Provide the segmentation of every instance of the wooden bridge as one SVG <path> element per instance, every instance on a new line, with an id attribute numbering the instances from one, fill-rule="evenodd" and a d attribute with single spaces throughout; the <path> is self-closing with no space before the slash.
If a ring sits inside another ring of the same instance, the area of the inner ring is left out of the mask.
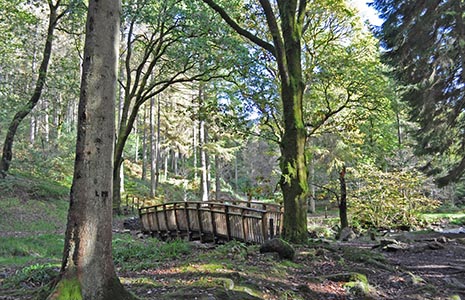
<path id="1" fill-rule="evenodd" d="M 139 214 L 144 232 L 163 238 L 174 237 L 186 237 L 190 240 L 199 239 L 203 242 L 223 240 L 229 241 L 233 239 L 253 243 L 262 243 L 267 240 L 280 235 L 282 227 L 282 207 L 277 204 L 271 204 L 255 201 L 191 201 L 189 202 L 174 202 L 139 208 Z"/>

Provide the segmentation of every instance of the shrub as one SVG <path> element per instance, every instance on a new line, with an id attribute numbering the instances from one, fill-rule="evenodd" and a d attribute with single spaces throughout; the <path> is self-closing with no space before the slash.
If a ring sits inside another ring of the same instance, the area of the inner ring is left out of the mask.
<path id="1" fill-rule="evenodd" d="M 358 187 L 350 201 L 349 208 L 352 214 L 352 222 L 364 228 L 389 229 L 409 229 L 421 224 L 421 213 L 435 209 L 440 205 L 439 201 L 428 198 L 423 188 L 426 178 L 418 172 L 412 170 L 406 171 L 399 171 L 385 172 L 377 170 L 372 167 L 364 167 L 358 172 L 359 182 Z"/>

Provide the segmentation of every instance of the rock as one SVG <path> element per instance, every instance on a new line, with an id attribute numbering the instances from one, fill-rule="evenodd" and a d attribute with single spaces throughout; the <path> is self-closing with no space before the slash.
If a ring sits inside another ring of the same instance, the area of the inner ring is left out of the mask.
<path id="1" fill-rule="evenodd" d="M 442 244 L 446 244 L 448 241 L 448 239 L 444 236 L 439 236 L 441 237 L 437 238 L 437 242 L 438 242 Z"/>
<path id="2" fill-rule="evenodd" d="M 433 241 L 435 242 L 432 242 L 428 244 L 428 248 L 432 250 L 437 250 L 444 249 L 444 245 L 437 241 Z"/>
<path id="3" fill-rule="evenodd" d="M 340 233 L 339 240 L 344 241 L 348 241 L 352 240 L 356 238 L 356 235 L 352 229 L 353 228 L 347 227 L 344 227 Z"/>
<path id="4" fill-rule="evenodd" d="M 268 253 L 273 252 L 278 253 L 280 259 L 285 259 L 292 260 L 294 257 L 295 253 L 295 249 L 287 242 L 283 240 L 278 238 L 273 238 L 275 239 L 268 240 L 263 243 L 260 248 L 260 253 Z"/>
<path id="5" fill-rule="evenodd" d="M 123 225 L 124 228 L 130 230 L 141 230 L 142 226 L 140 219 L 136 217 L 134 217 L 124 220 Z"/>
<path id="6" fill-rule="evenodd" d="M 380 244 L 378 245 L 373 246 L 372 248 L 380 248 L 383 250 L 388 251 L 392 251 L 392 252 L 400 250 L 407 250 L 410 248 L 408 244 L 392 239 L 382 239 L 381 241 L 380 239 Z"/>
<path id="7" fill-rule="evenodd" d="M 147 237 L 146 234 L 143 233 L 143 232 L 139 232 L 136 234 L 137 238 L 141 239 L 145 239 Z"/>

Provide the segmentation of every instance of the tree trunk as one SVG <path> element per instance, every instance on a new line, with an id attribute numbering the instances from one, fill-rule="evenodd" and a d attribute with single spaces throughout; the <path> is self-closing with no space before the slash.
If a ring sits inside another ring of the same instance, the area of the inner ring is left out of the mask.
<path id="1" fill-rule="evenodd" d="M 198 178 L 198 164 L 197 153 L 198 149 L 197 134 L 197 129 L 196 122 L 194 119 L 193 124 L 193 162 L 194 178 L 194 182 L 197 182 Z"/>
<path id="2" fill-rule="evenodd" d="M 215 157 L 215 200 L 218 201 L 220 200 L 221 185 L 220 180 L 221 179 L 220 172 L 220 159 L 218 154 L 216 154 Z"/>
<path id="3" fill-rule="evenodd" d="M 345 177 L 346 172 L 346 168 L 344 165 L 339 175 L 340 189 L 340 194 L 341 194 L 339 206 L 339 213 L 341 225 L 341 230 L 349 226 L 347 214 L 347 193 Z"/>
<path id="4" fill-rule="evenodd" d="M 135 164 L 136 163 L 138 162 L 139 150 L 139 137 L 138 122 L 139 122 L 137 118 L 134 126 L 133 130 L 134 128 L 135 142 L 134 159 Z"/>
<path id="5" fill-rule="evenodd" d="M 147 131 L 146 124 L 147 114 L 147 110 L 144 106 L 143 128 L 143 138 L 142 142 L 143 146 L 142 160 L 142 171 L 141 180 L 145 182 L 147 170 L 146 166 L 147 164 Z"/>
<path id="6" fill-rule="evenodd" d="M 115 108 L 116 74 L 118 54 L 120 5 L 119 0 L 91 0 L 89 4 L 86 29 L 86 36 L 78 118 L 78 126 L 74 175 L 72 184 L 63 258 L 59 280 L 54 290 L 48 299 L 63 299 L 76 294 L 76 298 L 90 300 L 103 300 L 136 299 L 124 289 L 116 275 L 112 257 L 112 182 L 113 156 L 115 132 Z"/>
<path id="7" fill-rule="evenodd" d="M 400 115 L 399 111 L 396 111 L 396 120 L 397 132 L 398 144 L 398 148 L 401 149 L 402 147 L 403 140 L 402 137 L 402 130 L 401 126 Z"/>
<path id="8" fill-rule="evenodd" d="M 149 119 L 150 125 L 150 150 L 151 148 L 150 155 L 150 196 L 152 199 L 155 195 L 156 189 L 155 184 L 156 170 L 155 170 L 157 162 L 156 161 L 157 154 L 156 151 L 156 145 L 155 147 L 156 142 L 153 140 L 155 139 L 154 126 L 153 114 L 154 106 L 154 101 L 153 97 L 150 101 L 150 115 Z"/>
<path id="9" fill-rule="evenodd" d="M 160 95 L 158 95 L 157 108 L 157 133 L 156 137 L 155 154 L 156 165 L 155 168 L 155 184 L 154 182 L 155 193 L 158 188 L 160 177 L 160 166 L 161 156 L 160 151 L 161 151 L 160 147 L 161 141 L 160 142 L 161 136 L 160 132 L 161 132 L 160 126 L 161 128 L 161 112 Z"/>
<path id="10" fill-rule="evenodd" d="M 238 162 L 237 155 L 238 157 L 238 153 L 237 150 L 235 154 L 234 165 L 234 184 L 235 190 L 234 188 L 235 193 L 237 193 L 239 192 L 238 175 Z"/>
<path id="11" fill-rule="evenodd" d="M 302 24 L 299 24 L 301 16 L 296 16 L 297 9 L 297 1 L 280 0 L 278 4 L 281 20 L 281 26 L 283 41 L 283 46 L 275 41 L 278 65 L 281 82 L 281 97 L 283 105 L 284 131 L 280 147 L 282 156 L 280 164 L 282 175 L 280 182 L 284 198 L 283 235 L 285 239 L 294 242 L 304 242 L 307 238 L 307 193 L 308 189 L 305 153 L 306 133 L 303 118 L 303 109 L 302 105 L 304 86 L 301 64 L 301 36 Z"/>
<path id="12" fill-rule="evenodd" d="M 208 201 L 209 196 L 208 183 L 208 175 L 207 158 L 207 154 L 205 148 L 205 121 L 201 120 L 199 126 L 199 140 L 200 162 L 200 170 L 201 174 L 200 178 L 201 182 L 201 200 L 204 201 Z"/>
<path id="13" fill-rule="evenodd" d="M 311 188 L 310 203 L 310 211 L 312 214 L 316 213 L 316 197 L 315 184 L 314 186 L 315 180 L 315 162 L 313 157 L 312 159 L 309 167 L 310 169 L 310 184 Z"/>
<path id="14" fill-rule="evenodd" d="M 303 110 L 302 103 L 304 86 L 301 63 L 301 43 L 307 0 L 277 0 L 279 18 L 275 13 L 272 2 L 268 0 L 259 0 L 266 19 L 269 34 L 272 38 L 273 44 L 266 41 L 242 27 L 230 17 L 226 11 L 213 0 L 202 0 L 213 9 L 238 33 L 272 54 L 276 59 L 281 87 L 281 98 L 283 105 L 284 132 L 280 144 L 281 153 L 280 166 L 282 174 L 280 184 L 284 199 L 283 234 L 284 238 L 292 242 L 304 242 L 307 238 L 307 203 L 306 198 L 308 189 L 307 180 L 307 173 L 305 157 L 305 150 L 306 132 L 303 119 Z"/>
<path id="15" fill-rule="evenodd" d="M 0 160 L 0 178 L 5 178 L 10 166 L 13 155 L 13 151 L 12 151 L 14 139 L 18 128 L 23 119 L 31 112 L 38 102 L 41 96 L 47 75 L 48 67 L 52 51 L 52 47 L 54 35 L 54 31 L 58 21 L 61 16 L 57 13 L 60 4 L 60 0 L 58 0 L 56 4 L 53 4 L 50 0 L 49 3 L 50 14 L 45 45 L 43 53 L 43 58 L 39 70 L 39 72 L 34 91 L 30 99 L 15 115 L 9 125 L 3 146 L 2 156 Z"/>

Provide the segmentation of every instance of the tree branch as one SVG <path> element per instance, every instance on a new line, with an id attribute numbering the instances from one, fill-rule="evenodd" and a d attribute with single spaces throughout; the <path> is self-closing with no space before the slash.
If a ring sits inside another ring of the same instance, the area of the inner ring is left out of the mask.
<path id="1" fill-rule="evenodd" d="M 271 53 L 276 57 L 276 50 L 274 46 L 266 41 L 261 39 L 255 35 L 241 27 L 237 22 L 232 19 L 226 11 L 212 0 L 201 0 L 205 3 L 211 8 L 216 11 L 229 26 L 239 34 L 259 46 L 265 49 Z"/>

